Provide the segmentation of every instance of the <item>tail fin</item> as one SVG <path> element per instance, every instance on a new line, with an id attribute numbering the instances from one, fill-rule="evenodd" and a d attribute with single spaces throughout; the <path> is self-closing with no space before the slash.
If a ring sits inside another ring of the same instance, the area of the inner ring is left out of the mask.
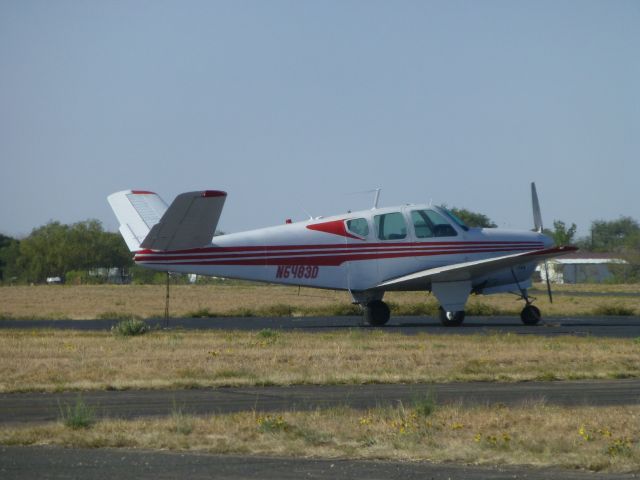
<path id="1" fill-rule="evenodd" d="M 158 195 L 152 192 L 137 190 L 126 190 L 108 195 L 108 201 L 120 224 L 119 230 L 125 241 L 130 251 L 136 251 L 140 249 L 143 241 L 148 235 L 154 225 L 158 223 L 167 210 L 167 205 Z"/>
<path id="2" fill-rule="evenodd" d="M 108 199 L 121 224 L 120 231 L 132 252 L 141 249 L 164 250 L 177 250 L 201 247 L 208 245 L 213 237 L 226 197 L 226 192 L 212 190 L 182 193 L 176 197 L 168 209 L 160 197 L 151 192 L 129 191 L 113 193 Z"/>
<path id="3" fill-rule="evenodd" d="M 144 248 L 156 250 L 177 250 L 202 247 L 211 243 L 227 194 L 221 191 L 197 191 L 179 194 L 157 224 L 151 230 L 140 246 Z"/>

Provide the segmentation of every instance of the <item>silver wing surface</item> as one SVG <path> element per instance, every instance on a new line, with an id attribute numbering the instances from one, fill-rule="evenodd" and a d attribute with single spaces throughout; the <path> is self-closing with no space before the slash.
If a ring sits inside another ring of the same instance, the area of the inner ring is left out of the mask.
<path id="1" fill-rule="evenodd" d="M 578 250 L 575 246 L 562 246 L 545 249 L 524 252 L 480 260 L 447 265 L 420 271 L 407 275 L 387 280 L 379 284 L 377 288 L 394 287 L 400 287 L 404 285 L 414 285 L 422 280 L 426 283 L 437 282 L 448 282 L 467 281 L 502 270 L 525 264 L 536 263 L 546 259 L 568 254 Z"/>

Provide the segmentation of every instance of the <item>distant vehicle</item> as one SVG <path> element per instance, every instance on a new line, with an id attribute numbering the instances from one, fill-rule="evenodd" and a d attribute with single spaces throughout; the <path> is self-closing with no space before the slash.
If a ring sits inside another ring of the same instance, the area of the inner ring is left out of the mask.
<path id="1" fill-rule="evenodd" d="M 55 277 L 47 277 L 46 279 L 46 283 L 49 284 L 61 284 L 63 283 L 62 278 L 58 276 L 53 276 Z"/>
<path id="2" fill-rule="evenodd" d="M 461 325 L 465 317 L 464 307 L 470 294 L 492 294 L 502 292 L 518 292 L 525 303 L 521 316 L 522 323 L 533 325 L 540 321 L 542 315 L 526 292 L 531 285 L 531 276 L 538 262 L 578 250 L 571 246 L 554 246 L 552 239 L 542 233 L 542 222 L 535 184 L 531 183 L 535 231 L 514 231 L 492 228 L 470 228 L 445 208 L 428 205 L 407 205 L 366 210 L 328 217 L 319 217 L 293 223 L 289 219 L 284 225 L 213 237 L 227 194 L 216 190 L 189 192 L 178 195 L 169 207 L 156 193 L 142 190 L 126 190 L 109 195 L 108 200 L 120 223 L 120 231 L 134 257 L 136 263 L 151 269 L 349 291 L 354 302 L 362 306 L 365 322 L 375 326 L 385 325 L 390 317 L 390 309 L 383 300 L 384 292 L 392 290 L 432 292 L 440 303 L 439 318 L 445 326 Z"/>

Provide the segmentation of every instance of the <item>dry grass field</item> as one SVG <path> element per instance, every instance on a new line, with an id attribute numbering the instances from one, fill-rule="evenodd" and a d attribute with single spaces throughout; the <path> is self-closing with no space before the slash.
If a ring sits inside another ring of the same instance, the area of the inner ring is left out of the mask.
<path id="1" fill-rule="evenodd" d="M 254 412 L 209 416 L 193 416 L 176 406 L 168 417 L 160 419 L 122 420 L 103 420 L 92 423 L 90 416 L 84 427 L 62 421 L 32 426 L 7 427 L 0 430 L 0 444 L 54 444 L 72 447 L 115 447 L 184 450 L 220 453 L 334 458 L 338 457 L 485 464 L 555 466 L 603 471 L 630 472 L 640 469 L 640 406 L 599 408 L 585 407 L 566 408 L 536 403 L 517 407 L 483 406 L 464 408 L 457 406 L 438 406 L 428 399 L 418 399 L 411 405 L 396 405 L 361 411 L 344 408 L 306 412 L 288 412 L 265 414 Z"/>
<path id="2" fill-rule="evenodd" d="M 469 381 L 514 381 L 640 377 L 640 339 L 523 336 L 504 334 L 471 336 L 418 334 L 411 336 L 380 330 L 354 329 L 327 333 L 158 330 L 128 338 L 105 332 L 38 330 L 0 330 L 0 392 L 152 388 L 186 388 L 220 386 L 358 383 L 399 383 Z M 640 407 L 565 408 L 536 403 L 519 407 L 487 407 L 438 406 L 430 399 L 419 399 L 413 404 L 382 407 L 363 412 L 345 408 L 264 415 L 258 412 L 196 417 L 176 406 L 166 418 L 133 421 L 111 420 L 92 421 L 84 428 L 73 428 L 62 421 L 32 426 L 2 426 L 0 444 L 59 444 L 68 446 L 178 449 L 224 453 L 465 462 L 495 464 L 525 464 L 612 471 L 637 471 L 640 467 Z M 164 286 L 45 286 L 0 288 L 0 318 L 145 318 L 163 316 Z M 218 315 L 327 315 L 356 313 L 348 293 L 266 285 L 171 286 L 171 316 Z M 552 306 L 541 292 L 537 304 L 546 315 L 640 314 L 640 286 L 560 286 L 556 291 L 595 292 L 599 295 L 557 295 Z M 386 297 L 394 314 L 429 314 L 436 309 L 436 300 L 423 293 L 389 293 Z M 523 304 L 511 295 L 470 297 L 468 314 L 518 314 Z"/>
<path id="3" fill-rule="evenodd" d="M 187 388 L 217 386 L 261 385 L 447 382 L 454 381 L 508 381 L 640 377 L 640 342 L 636 339 L 519 336 L 510 334 L 469 336 L 420 334 L 410 336 L 378 330 L 355 330 L 320 333 L 264 331 L 152 331 L 142 336 L 120 337 L 107 332 L 27 330 L 0 330 L 0 392 L 151 388 Z"/>
<path id="4" fill-rule="evenodd" d="M 132 316 L 142 318 L 158 317 L 163 315 L 165 303 L 165 287 L 160 285 L 102 285 L 98 286 L 34 286 L 0 287 L 0 318 L 51 318 L 84 319 Z M 286 315 L 326 315 L 358 313 L 351 305 L 350 294 L 343 292 L 271 285 L 172 285 L 171 290 L 170 309 L 172 316 L 255 315 L 277 316 Z M 539 294 L 537 304 L 544 314 L 561 316 L 602 314 L 608 312 L 640 315 L 640 285 L 605 286 L 597 285 L 571 285 L 554 287 L 557 293 L 553 304 L 549 304 L 546 294 Z M 438 307 L 435 298 L 423 292 L 390 292 L 384 297 L 392 306 L 393 314 L 431 314 Z M 471 296 L 467 308 L 468 314 L 519 314 L 523 304 L 513 294 L 485 296 Z M 558 294 L 567 291 L 599 292 L 597 296 L 572 296 Z M 630 296 L 613 296 L 617 292 L 637 294 Z M 543 290 L 543 285 L 537 285 L 538 289 Z"/>

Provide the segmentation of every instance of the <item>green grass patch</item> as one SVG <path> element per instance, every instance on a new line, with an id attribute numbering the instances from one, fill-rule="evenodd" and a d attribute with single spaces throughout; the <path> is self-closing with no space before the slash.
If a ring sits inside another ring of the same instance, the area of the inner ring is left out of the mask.
<path id="1" fill-rule="evenodd" d="M 144 321 L 136 319 L 130 319 L 126 320 L 123 320 L 113 326 L 111 330 L 114 335 L 124 337 L 141 335 L 145 333 L 149 330 L 149 326 Z"/>
<path id="2" fill-rule="evenodd" d="M 85 403 L 81 396 L 79 395 L 76 400 L 75 404 L 71 405 L 67 404 L 63 405 L 59 405 L 60 419 L 64 425 L 72 429 L 86 429 L 95 423 L 95 409 Z"/>
<path id="3" fill-rule="evenodd" d="M 412 408 L 418 415 L 423 417 L 427 417 L 434 413 L 437 407 L 436 396 L 431 390 L 422 396 L 418 396 L 412 399 Z"/>
<path id="4" fill-rule="evenodd" d="M 291 429 L 290 424 L 286 421 L 284 419 L 282 415 L 266 415 L 257 417 L 258 431 L 262 433 L 278 433 L 285 432 Z"/>
<path id="5" fill-rule="evenodd" d="M 188 435 L 192 433 L 195 425 L 195 420 L 192 415 L 185 413 L 183 407 L 178 405 L 174 398 L 170 417 L 171 421 L 169 431 L 184 435 Z"/>
<path id="6" fill-rule="evenodd" d="M 258 332 L 257 336 L 262 339 L 276 339 L 279 337 L 280 333 L 276 330 L 268 328 L 267 329 L 263 329 Z"/>

